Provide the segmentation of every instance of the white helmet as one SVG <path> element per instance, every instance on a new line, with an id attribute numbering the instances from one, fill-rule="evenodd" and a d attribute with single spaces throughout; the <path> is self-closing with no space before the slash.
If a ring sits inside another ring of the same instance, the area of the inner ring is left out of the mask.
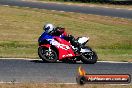
<path id="1" fill-rule="evenodd" d="M 44 28 L 45 32 L 50 33 L 52 33 L 54 29 L 54 25 L 52 24 L 46 24 L 45 26 L 44 24 L 43 30 Z"/>

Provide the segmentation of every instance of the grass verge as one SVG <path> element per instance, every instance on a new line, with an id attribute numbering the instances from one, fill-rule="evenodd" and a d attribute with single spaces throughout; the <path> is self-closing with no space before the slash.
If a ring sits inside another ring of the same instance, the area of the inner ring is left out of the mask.
<path id="1" fill-rule="evenodd" d="M 100 84 L 92 84 L 94 85 L 90 84 L 87 84 L 83 86 L 78 85 L 74 84 L 44 84 L 38 83 L 40 84 L 34 83 L 30 84 L 32 83 L 28 83 L 26 84 L 0 84 L 0 88 L 67 88 L 71 87 L 72 88 L 104 88 L 102 87 L 107 88 L 132 88 L 132 85 L 108 85 L 104 84 L 106 85 Z"/>
<path id="2" fill-rule="evenodd" d="M 37 51 L 37 40 L 39 36 L 43 31 L 42 28 L 45 23 L 52 23 L 58 26 L 62 26 L 67 28 L 66 29 L 69 33 L 74 35 L 77 36 L 89 36 L 90 38 L 89 44 L 97 53 L 99 57 L 99 60 L 104 60 L 125 61 L 132 61 L 132 32 L 132 20 L 118 18 L 106 17 L 101 16 L 84 14 L 76 13 L 69 13 L 63 12 L 53 11 L 38 9 L 24 8 L 16 7 L 12 7 L 0 6 L 0 57 L 19 57 L 34 58 L 38 58 Z"/>

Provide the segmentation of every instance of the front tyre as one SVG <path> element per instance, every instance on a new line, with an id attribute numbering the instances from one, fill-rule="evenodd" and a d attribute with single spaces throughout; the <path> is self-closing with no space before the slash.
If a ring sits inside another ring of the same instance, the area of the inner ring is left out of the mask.
<path id="1" fill-rule="evenodd" d="M 52 49 L 51 48 L 50 52 L 48 48 L 40 47 L 38 49 L 38 54 L 41 59 L 45 62 L 54 63 L 52 62 L 57 62 L 58 57 L 57 56 L 56 52 Z"/>
<path id="2" fill-rule="evenodd" d="M 93 64 L 97 62 L 98 57 L 96 53 L 97 52 L 92 51 L 91 53 L 83 53 L 81 56 L 81 61 L 86 64 Z"/>

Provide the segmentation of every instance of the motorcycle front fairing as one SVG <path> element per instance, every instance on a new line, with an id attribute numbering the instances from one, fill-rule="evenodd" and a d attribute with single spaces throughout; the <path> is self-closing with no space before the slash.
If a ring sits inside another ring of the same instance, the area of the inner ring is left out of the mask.
<path id="1" fill-rule="evenodd" d="M 54 38 L 51 43 L 53 45 L 58 49 L 59 53 L 59 60 L 63 60 L 65 58 L 70 58 L 75 56 L 77 55 L 75 55 L 70 43 L 63 39 L 59 37 L 54 37 Z"/>
<path id="2" fill-rule="evenodd" d="M 61 60 L 65 58 L 74 57 L 75 55 L 70 43 L 63 39 L 57 36 L 55 36 L 49 35 L 49 34 L 44 32 L 40 37 L 38 40 L 38 42 L 41 42 L 45 40 L 49 42 L 49 44 L 45 44 L 41 45 L 41 46 L 49 48 L 51 45 L 56 47 L 59 53 L 58 55 L 60 56 L 58 56 L 59 60 Z"/>
<path id="3" fill-rule="evenodd" d="M 50 42 L 46 40 L 49 39 L 53 39 L 53 36 L 48 34 L 48 33 L 44 32 L 39 38 L 38 40 L 39 46 L 40 46 L 48 48 L 51 46 L 49 43 Z"/>
<path id="4" fill-rule="evenodd" d="M 39 43 L 44 41 L 46 39 L 53 39 L 53 36 L 45 32 L 39 37 L 38 41 Z"/>

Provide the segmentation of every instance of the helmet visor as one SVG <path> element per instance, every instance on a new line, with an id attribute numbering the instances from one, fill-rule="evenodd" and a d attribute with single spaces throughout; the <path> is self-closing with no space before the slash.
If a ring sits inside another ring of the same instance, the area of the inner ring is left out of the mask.
<path id="1" fill-rule="evenodd" d="M 47 31 L 51 28 L 49 26 L 45 28 L 45 31 Z"/>

